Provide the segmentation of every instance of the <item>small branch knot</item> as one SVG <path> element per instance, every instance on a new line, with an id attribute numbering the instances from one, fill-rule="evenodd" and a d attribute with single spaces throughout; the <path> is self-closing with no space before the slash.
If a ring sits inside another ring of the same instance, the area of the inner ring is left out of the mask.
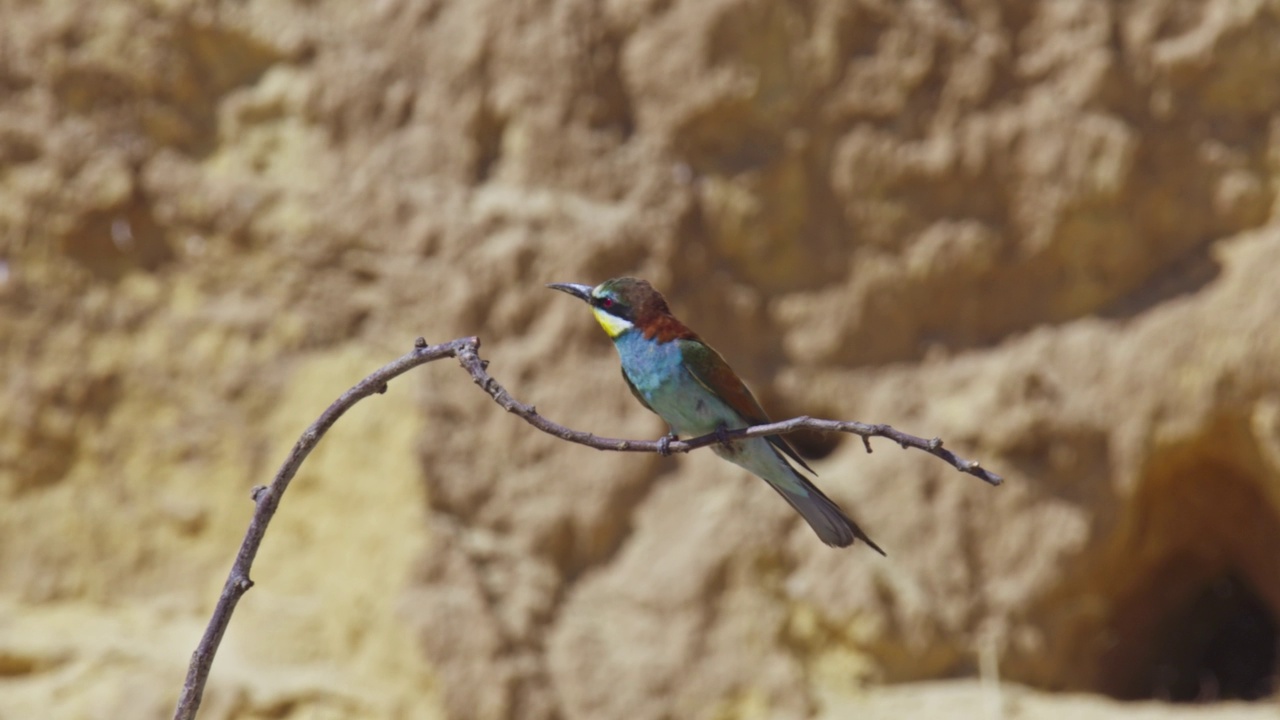
<path id="1" fill-rule="evenodd" d="M 658 441 L 658 454 L 664 457 L 669 457 L 672 453 L 670 446 L 672 441 L 677 439 L 677 436 L 673 433 L 668 433 L 660 438 Z"/>

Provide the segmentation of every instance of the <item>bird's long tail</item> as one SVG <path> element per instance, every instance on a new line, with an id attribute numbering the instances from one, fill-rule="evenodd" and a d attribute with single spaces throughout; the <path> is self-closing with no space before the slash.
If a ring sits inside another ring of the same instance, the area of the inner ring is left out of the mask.
<path id="1" fill-rule="evenodd" d="M 859 539 L 883 556 L 884 551 L 851 520 L 841 508 L 786 460 L 777 450 L 764 439 L 752 439 L 727 446 L 713 446 L 713 452 L 762 478 L 790 504 L 808 523 L 825 544 L 836 547 L 847 547 Z"/>
<path id="2" fill-rule="evenodd" d="M 855 540 L 860 540 L 882 555 L 886 555 L 884 551 L 862 531 L 860 527 L 845 514 L 843 510 L 814 484 L 793 470 L 794 478 L 801 488 L 795 489 L 780 486 L 774 482 L 769 483 L 808 523 L 823 542 L 830 546 L 845 547 L 853 544 Z"/>

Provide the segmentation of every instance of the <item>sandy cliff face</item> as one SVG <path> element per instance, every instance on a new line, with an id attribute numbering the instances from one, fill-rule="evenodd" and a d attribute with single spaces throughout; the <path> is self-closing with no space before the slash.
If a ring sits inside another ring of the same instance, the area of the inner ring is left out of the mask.
<path id="1" fill-rule="evenodd" d="M 801 437 L 824 486 L 890 554 L 828 550 L 763 484 L 704 452 L 676 459 L 601 453 L 551 440 L 502 412 L 448 362 L 418 370 L 338 423 L 288 491 L 217 662 L 202 718 L 537 718 L 968 717 L 1103 717 L 1131 711 L 1101 698 L 1255 698 L 1275 688 L 1280 597 L 1280 226 L 1275 223 L 1280 150 L 1280 4 L 1269 0 L 900 3 L 834 0 L 227 2 L 8 2 L 0 5 L 0 717 L 165 718 L 250 513 L 249 488 L 267 481 L 299 432 L 340 392 L 413 342 L 479 334 L 495 377 L 550 418 L 607 435 L 654 438 L 663 430 L 619 382 L 613 350 L 581 307 L 542 285 L 637 273 L 663 288 L 679 315 L 730 358 L 771 411 L 893 423 L 981 459 L 1009 480 L 997 490 L 882 442 L 867 456 L 856 439 Z M 1273 702 L 1217 706 L 1203 717 L 1271 717 Z M 1140 705 L 1149 717 L 1180 717 L 1178 706 Z"/>

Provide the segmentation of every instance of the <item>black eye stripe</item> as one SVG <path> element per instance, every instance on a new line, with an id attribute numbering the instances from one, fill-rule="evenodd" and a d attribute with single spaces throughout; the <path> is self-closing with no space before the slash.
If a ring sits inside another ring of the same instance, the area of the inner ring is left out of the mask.
<path id="1" fill-rule="evenodd" d="M 610 296 L 605 296 L 601 297 L 592 297 L 591 304 L 595 307 L 605 311 L 612 315 L 625 319 L 629 319 L 631 314 L 630 309 L 620 301 Z"/>

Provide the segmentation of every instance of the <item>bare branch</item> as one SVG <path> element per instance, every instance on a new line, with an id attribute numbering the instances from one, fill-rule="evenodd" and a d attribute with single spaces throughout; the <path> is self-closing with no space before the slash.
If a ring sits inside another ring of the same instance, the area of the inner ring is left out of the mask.
<path id="1" fill-rule="evenodd" d="M 193 654 L 174 716 L 175 720 L 193 720 L 201 703 L 204 689 L 214 658 L 238 601 L 253 586 L 250 570 L 269 523 L 278 507 L 281 497 L 302 463 L 337 419 L 360 400 L 371 395 L 385 392 L 389 381 L 415 367 L 441 358 L 456 356 L 467 347 L 473 354 L 480 341 L 473 337 L 459 339 L 439 345 L 429 346 L 419 337 L 413 351 L 376 371 L 339 397 L 320 416 L 301 436 L 269 486 L 253 488 L 252 497 L 256 506 L 247 531 L 205 633 Z"/>
<path id="2" fill-rule="evenodd" d="M 925 439 L 905 433 L 885 424 L 870 425 L 858 422 L 817 419 L 804 416 L 768 424 L 710 434 L 686 440 L 646 441 L 608 438 L 564 427 L 538 414 L 535 407 L 518 402 L 487 372 L 487 362 L 478 358 L 478 346 L 464 348 L 456 355 L 460 363 L 478 384 L 504 409 L 520 417 L 538 429 L 561 439 L 601 450 L 629 452 L 687 452 L 728 440 L 784 434 L 806 429 L 824 432 L 842 432 L 862 436 L 867 452 L 871 452 L 870 437 L 883 437 L 905 448 L 918 449 L 940 458 L 959 471 L 972 475 L 994 486 L 1002 484 L 1001 476 L 986 470 L 975 461 L 964 460 L 944 448 L 940 438 Z"/>
<path id="3" fill-rule="evenodd" d="M 281 497 L 303 462 L 331 426 L 360 399 L 386 392 L 389 381 L 422 364 L 454 356 L 477 384 L 503 408 L 551 436 L 601 450 L 631 452 L 686 453 L 699 448 L 736 439 L 784 434 L 804 429 L 826 432 L 843 432 L 861 436 L 867 451 L 871 452 L 870 437 L 885 437 L 905 448 L 919 449 L 942 459 L 956 469 L 979 478 L 992 485 L 1000 485 L 1003 478 L 980 467 L 977 462 L 965 460 L 944 449 L 940 438 L 926 439 L 903 433 L 887 425 L 799 417 L 776 423 L 714 433 L 687 440 L 664 439 L 648 441 L 607 438 L 561 426 L 539 415 L 534 407 L 518 401 L 487 373 L 488 362 L 479 357 L 480 340 L 474 336 L 430 346 L 420 337 L 413 351 L 369 375 L 333 402 L 301 436 L 269 486 L 256 486 L 251 493 L 256 508 L 206 631 L 194 652 L 173 719 L 194 720 L 199 707 L 213 661 L 239 599 L 254 585 L 249 573 L 268 525 L 278 507 Z"/>

